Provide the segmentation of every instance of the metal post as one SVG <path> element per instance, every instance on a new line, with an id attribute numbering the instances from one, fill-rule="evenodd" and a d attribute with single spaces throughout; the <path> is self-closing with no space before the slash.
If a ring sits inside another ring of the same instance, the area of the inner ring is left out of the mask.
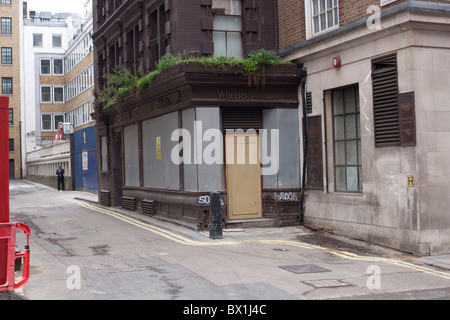
<path id="1" fill-rule="evenodd" d="M 222 224 L 221 207 L 221 203 L 220 194 L 217 192 L 212 192 L 210 195 L 210 238 L 213 239 L 221 239 L 223 238 L 222 231 Z"/>
<path id="2" fill-rule="evenodd" d="M 9 97 L 0 97 L 0 223 L 9 223 L 9 124 Z M 0 285 L 5 284 L 7 280 L 8 265 L 8 239 L 0 239 Z"/>

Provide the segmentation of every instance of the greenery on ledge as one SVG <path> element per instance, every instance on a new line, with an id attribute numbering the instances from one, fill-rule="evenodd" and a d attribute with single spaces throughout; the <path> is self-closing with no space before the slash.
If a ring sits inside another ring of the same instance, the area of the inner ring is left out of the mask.
<path id="1" fill-rule="evenodd" d="M 279 56 L 275 55 L 264 49 L 252 53 L 245 59 L 241 59 L 222 57 L 197 57 L 167 54 L 160 59 L 156 65 L 156 69 L 146 75 L 141 68 L 133 72 L 122 65 L 116 65 L 113 74 L 108 74 L 104 76 L 108 83 L 107 87 L 98 93 L 96 99 L 96 106 L 107 109 L 128 96 L 138 91 L 143 92 L 154 82 L 157 75 L 164 71 L 169 69 L 174 66 L 180 64 L 198 63 L 207 68 L 219 68 L 226 71 L 229 67 L 238 66 L 242 67 L 245 74 L 249 76 L 249 83 L 251 83 L 250 76 L 255 75 L 261 68 L 264 72 L 264 66 L 275 65 L 290 65 L 292 62 L 284 62 Z"/>

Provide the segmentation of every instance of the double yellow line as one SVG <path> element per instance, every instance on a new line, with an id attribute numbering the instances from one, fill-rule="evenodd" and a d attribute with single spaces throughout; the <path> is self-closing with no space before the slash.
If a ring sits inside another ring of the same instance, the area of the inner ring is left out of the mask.
<path id="1" fill-rule="evenodd" d="M 81 204 L 85 208 L 99 212 L 115 218 L 140 228 L 151 232 L 167 239 L 183 245 L 194 246 L 221 246 L 251 243 L 256 243 L 272 245 L 279 245 L 292 246 L 305 249 L 323 251 L 345 259 L 361 261 L 385 263 L 403 267 L 435 276 L 449 280 L 450 280 L 450 273 L 433 269 L 428 267 L 422 266 L 405 261 L 395 259 L 378 257 L 362 256 L 349 252 L 336 250 L 300 242 L 281 240 L 241 240 L 227 241 L 223 240 L 215 241 L 197 241 L 158 227 L 149 224 L 119 213 L 94 205 L 89 204 L 85 202 L 79 202 L 74 200 L 74 202 Z"/>

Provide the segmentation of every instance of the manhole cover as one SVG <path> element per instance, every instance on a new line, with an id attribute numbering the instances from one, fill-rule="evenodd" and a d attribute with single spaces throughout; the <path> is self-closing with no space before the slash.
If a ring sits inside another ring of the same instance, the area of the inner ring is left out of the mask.
<path id="1" fill-rule="evenodd" d="M 327 288 L 342 287 L 351 286 L 351 284 L 349 284 L 343 281 L 334 279 L 327 279 L 323 280 L 316 280 L 302 281 L 302 282 L 315 288 Z"/>
<path id="2" fill-rule="evenodd" d="M 310 264 L 305 264 L 307 265 L 300 265 L 284 266 L 280 266 L 280 268 L 293 273 L 300 274 L 311 273 L 315 273 L 330 272 L 330 270 L 323 268 L 319 266 Z"/>

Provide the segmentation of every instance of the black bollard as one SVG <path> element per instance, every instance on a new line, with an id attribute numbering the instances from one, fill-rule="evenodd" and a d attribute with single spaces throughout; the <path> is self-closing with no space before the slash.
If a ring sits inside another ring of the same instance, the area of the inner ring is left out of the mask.
<path id="1" fill-rule="evenodd" d="M 213 239 L 223 239 L 222 230 L 221 204 L 220 194 L 217 192 L 212 192 L 210 195 L 210 227 L 209 225 L 210 233 L 210 238 Z"/>

